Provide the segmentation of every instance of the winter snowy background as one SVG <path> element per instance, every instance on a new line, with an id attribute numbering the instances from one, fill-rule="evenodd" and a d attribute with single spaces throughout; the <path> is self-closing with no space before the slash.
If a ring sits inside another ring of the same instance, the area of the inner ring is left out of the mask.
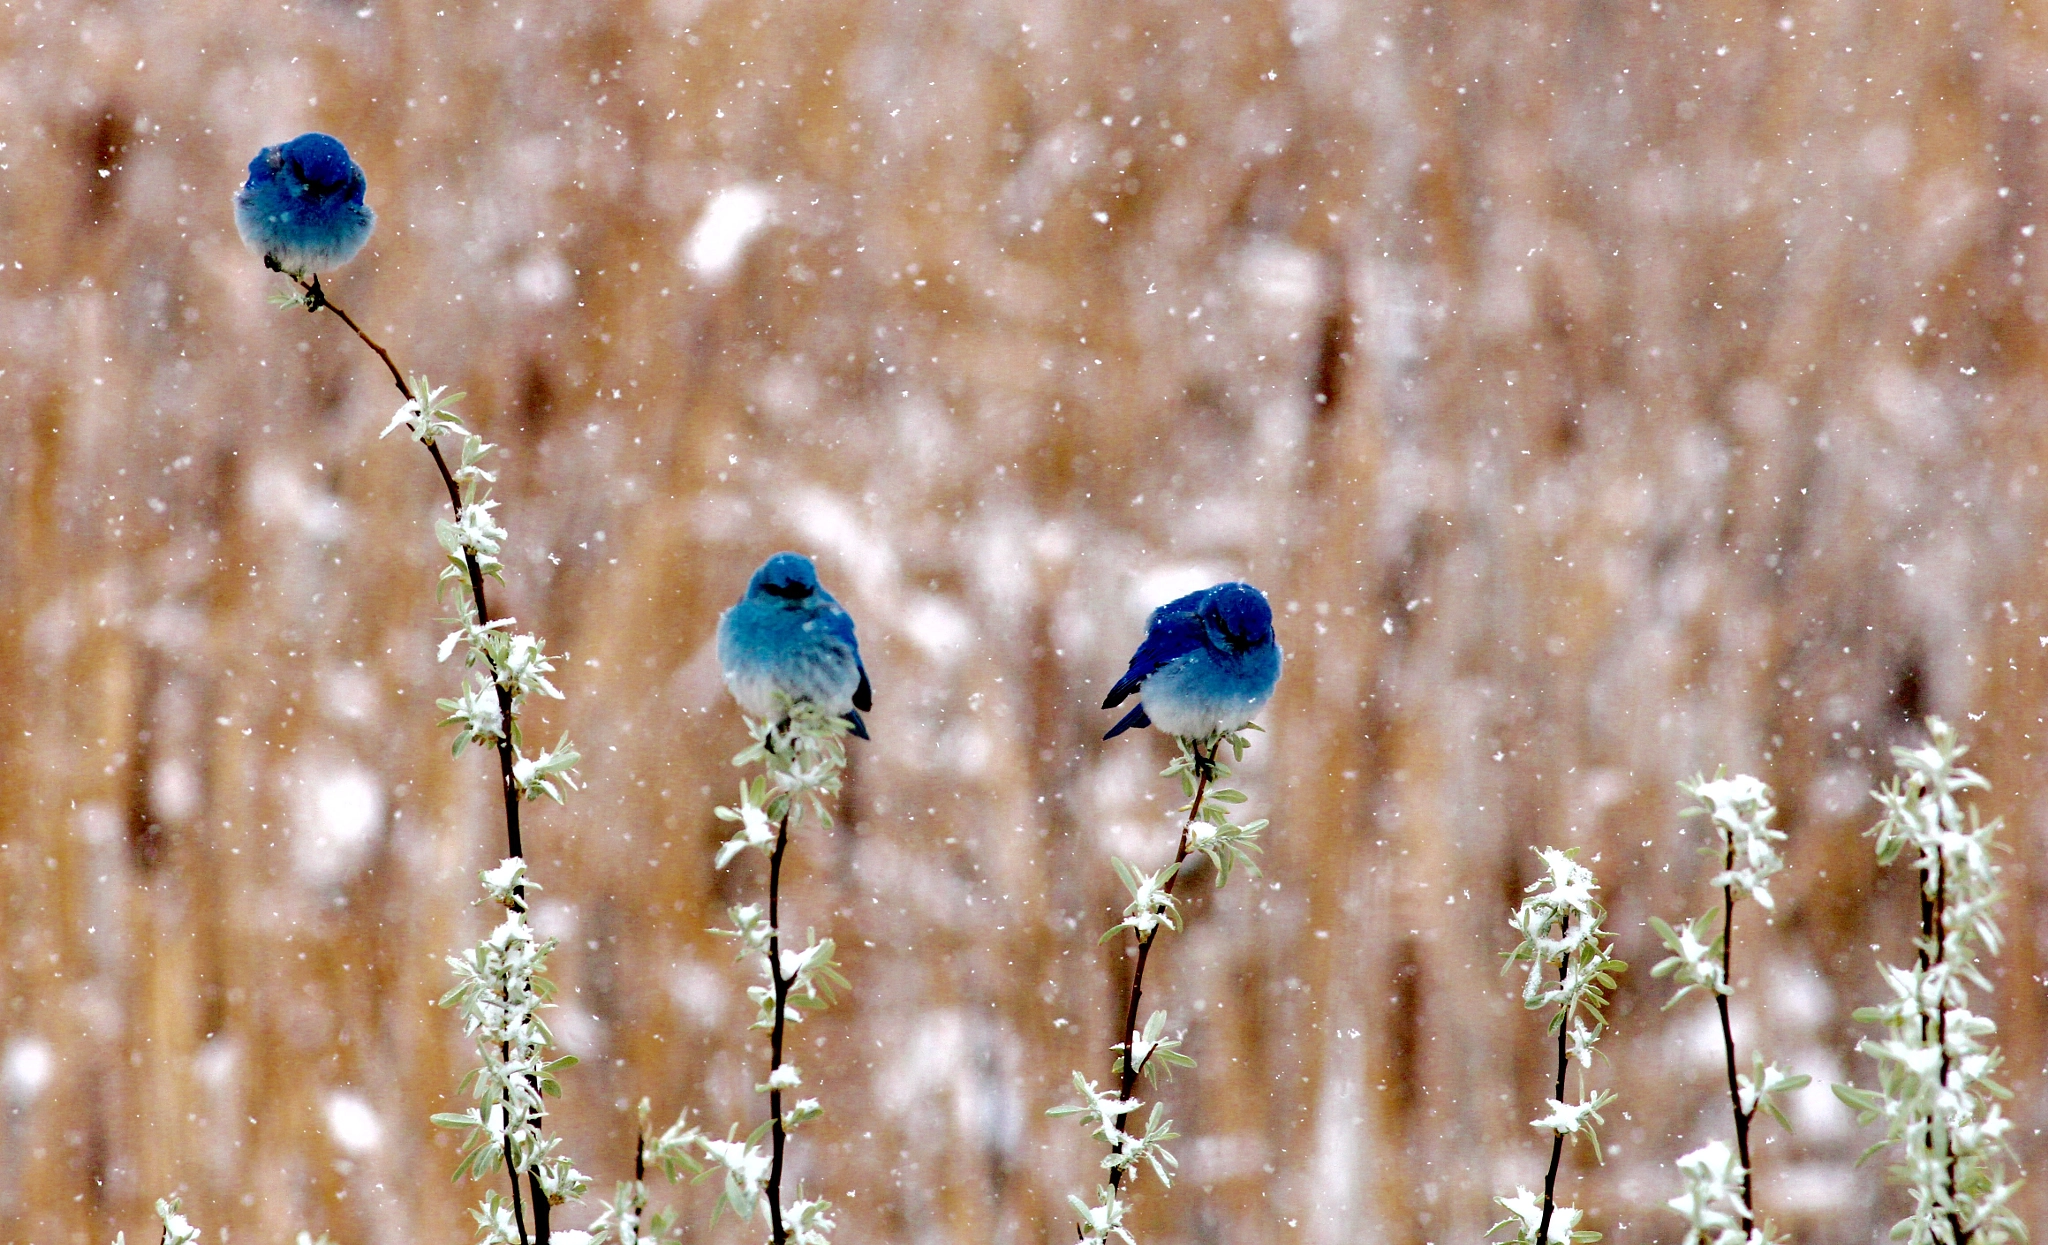
<path id="1" fill-rule="evenodd" d="M 491 762 L 436 729 L 434 481 L 415 449 L 375 439 L 397 402 L 374 360 L 327 318 L 278 311 L 230 225 L 229 196 L 256 147 L 316 126 L 346 138 L 368 172 L 379 235 L 329 288 L 412 368 L 469 392 L 464 417 L 502 447 L 509 583 L 493 599 L 571 654 L 537 738 L 576 737 L 590 791 L 528 824 L 543 928 L 559 935 L 567 1148 L 604 1189 L 629 1170 L 634 1100 L 726 1119 L 758 1110 L 738 972 L 706 927 L 759 877 L 707 867 L 742 736 L 710 658 L 713 621 L 764 553 L 804 548 L 858 619 L 877 695 L 837 832 L 798 845 L 793 918 L 839 937 L 855 996 L 801 1036 L 827 1115 L 796 1150 L 805 1184 L 839 1201 L 847 1241 L 1032 1242 L 1072 1239 L 1062 1196 L 1090 1183 L 1098 1147 L 1054 1120 L 1069 1067 L 1104 1068 L 1122 970 L 1095 940 L 1121 899 L 1106 858 L 1170 853 L 1161 740 L 1100 742 L 1099 700 L 1157 601 L 1217 577 L 1243 574 L 1272 591 L 1291 665 L 1242 779 L 1271 830 L 1264 883 L 1200 894 L 1147 984 L 1191 1029 L 1199 1069 L 1170 1088 L 1186 1181 L 1143 1200 L 1141 1238 L 1198 1243 L 1473 1241 L 1495 1217 L 1490 1195 L 1535 1180 L 1547 1047 L 1495 968 L 1534 843 L 1580 844 L 1607 886 L 1622 956 L 1605 1168 L 1567 1167 L 1611 1241 L 1674 1241 L 1672 1157 L 1727 1128 L 1710 1006 L 1665 1011 L 1647 919 L 1707 906 L 1675 782 L 1725 761 L 1776 785 L 1790 839 L 1777 923 L 1740 928 L 1738 1032 L 1816 1079 L 1872 1078 L 1849 1017 L 1916 918 L 1909 878 L 1873 866 L 1866 795 L 1925 711 L 1958 719 L 2012 827 L 1998 996 L 2031 1221 L 2048 1217 L 2043 969 L 2044 454 L 2048 48 L 2040 3 L 1873 4 L 1150 2 L 12 2 L 0 7 L 0 783 L 0 1241 L 91 1242 L 149 1234 L 148 1200 L 174 1187 L 222 1240 L 467 1241 L 452 1136 L 432 1129 L 470 1055 L 438 996 L 447 954 L 479 932 L 473 874 L 499 854 Z M 1898 1213 L 1846 1112 L 1816 1087 L 1761 1150 L 1760 1205 L 1809 1244 L 1870 1241 Z M 678 1192 L 694 1241 L 739 1241 L 700 1189 Z"/>

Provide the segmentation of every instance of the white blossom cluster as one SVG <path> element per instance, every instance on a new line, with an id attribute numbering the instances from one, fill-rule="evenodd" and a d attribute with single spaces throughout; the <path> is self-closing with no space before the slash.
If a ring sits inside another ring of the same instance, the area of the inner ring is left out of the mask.
<path id="1" fill-rule="evenodd" d="M 176 1194 L 155 1201 L 155 1212 L 161 1226 L 159 1245 L 198 1245 L 202 1232 L 183 1215 L 181 1200 Z M 325 1233 L 316 1236 L 301 1230 L 296 1237 L 295 1245 L 335 1245 Z M 125 1231 L 117 1233 L 112 1245 L 125 1245 Z"/>
<path id="2" fill-rule="evenodd" d="M 659 1164 L 664 1137 L 649 1142 L 651 1103 L 645 1098 L 638 1105 L 639 1143 L 635 1179 L 617 1182 L 612 1200 L 600 1203 L 600 1212 L 584 1232 L 554 1232 L 554 1245 L 680 1245 L 683 1238 L 676 1228 L 677 1214 L 672 1208 L 649 1214 L 647 1189 L 643 1177 L 646 1164 L 651 1158 Z"/>
<path id="3" fill-rule="evenodd" d="M 1194 1067 L 1195 1060 L 1181 1052 L 1181 1036 L 1166 1037 L 1167 1012 L 1153 1011 L 1144 1025 L 1112 1046 L 1114 1083 L 1105 1089 L 1076 1070 L 1071 1076 L 1079 1099 L 1047 1111 L 1051 1117 L 1073 1117 L 1108 1151 L 1101 1163 L 1111 1182 L 1099 1186 L 1093 1204 L 1071 1194 L 1068 1200 L 1077 1217 L 1081 1245 L 1101 1245 L 1113 1238 L 1136 1245 L 1124 1222 L 1130 1204 L 1124 1195 L 1123 1176 L 1148 1167 L 1163 1187 L 1170 1188 L 1179 1161 L 1164 1145 L 1179 1136 L 1156 1102 L 1140 1128 L 1129 1128 L 1130 1117 L 1144 1102 L 1128 1095 L 1140 1076 L 1155 1087 L 1175 1069 Z M 1238 864 L 1257 877 L 1258 834 L 1269 825 L 1264 818 L 1240 825 L 1231 820 L 1230 810 L 1248 799 L 1243 792 L 1218 785 L 1231 772 L 1215 760 L 1225 742 L 1240 761 L 1249 744 L 1242 730 L 1203 740 L 1179 739 L 1180 753 L 1161 775 L 1180 779 L 1186 800 L 1180 846 L 1173 863 L 1147 873 L 1116 857 L 1111 864 L 1131 897 L 1120 922 L 1101 935 L 1101 943 L 1128 929 L 1143 949 L 1163 930 L 1180 929 L 1180 910 L 1172 892 L 1179 878 L 1196 870 L 1204 859 L 1214 869 L 1216 886 L 1223 887 Z"/>
<path id="4" fill-rule="evenodd" d="M 1785 1239 L 1765 1224 L 1758 1223 L 1747 1195 L 1748 1174 L 1735 1151 L 1718 1138 L 1678 1158 L 1675 1163 L 1684 1185 L 1682 1194 L 1665 1204 L 1685 1220 L 1687 1232 L 1682 1245 L 1782 1245 Z M 1790 1125 L 1771 1096 L 1809 1085 L 1811 1077 L 1789 1075 L 1773 1066 L 1765 1066 L 1760 1055 L 1755 1057 L 1752 1075 L 1741 1076 L 1738 1109 L 1746 1120 L 1763 1108 L 1784 1127 Z"/>
<path id="5" fill-rule="evenodd" d="M 540 888 L 526 876 L 525 862 L 515 857 L 480 875 L 488 900 L 506 908 L 506 917 L 467 954 L 447 957 L 458 982 L 439 1002 L 458 1011 L 481 1061 L 463 1082 L 477 1104 L 464 1112 L 437 1114 L 433 1122 L 465 1133 L 465 1147 L 455 1177 L 488 1178 L 502 1170 L 511 1174 L 515 1189 L 529 1172 L 551 1205 L 579 1199 L 589 1182 L 559 1150 L 560 1139 L 546 1135 L 544 1096 L 560 1096 L 556 1073 L 576 1063 L 574 1056 L 550 1056 L 553 1037 L 539 1014 L 547 1007 L 554 988 L 542 974 L 556 940 L 537 938 L 528 921 L 524 895 Z M 473 1212 L 483 1245 L 525 1245 L 515 1205 L 493 1189 Z"/>
<path id="6" fill-rule="evenodd" d="M 177 1195 L 155 1201 L 155 1211 L 161 1225 L 160 1245 L 197 1245 L 202 1232 L 190 1223 L 183 1214 L 181 1200 Z M 114 1245 L 125 1245 L 125 1233 L 118 1233 Z M 302 1241 L 306 1234 L 300 1233 Z"/>
<path id="7" fill-rule="evenodd" d="M 1787 837 L 1769 824 L 1777 813 L 1770 788 L 1758 778 L 1743 773 L 1727 778 L 1718 773 L 1713 780 L 1696 779 L 1680 788 L 1698 802 L 1694 813 L 1705 814 L 1717 837 L 1719 846 L 1705 849 L 1709 854 L 1727 854 L 1726 870 L 1712 879 L 1711 886 L 1732 888 L 1737 898 L 1752 897 L 1766 912 L 1776 909 L 1767 879 L 1785 869 L 1784 861 L 1775 846 Z"/>
<path id="8" fill-rule="evenodd" d="M 1538 1231 L 1543 1231 L 1542 1224 L 1546 1203 L 1542 1194 L 1518 1186 L 1512 1197 L 1497 1197 L 1494 1201 L 1508 1213 L 1508 1218 L 1495 1225 L 1489 1234 L 1503 1227 L 1513 1227 L 1516 1231 L 1513 1241 L 1517 1243 L 1536 1242 Z M 1578 1230 L 1577 1226 L 1585 1212 L 1571 1206 L 1552 1206 L 1546 1245 L 1570 1245 L 1599 1239 L 1599 1233 Z"/>
<path id="9" fill-rule="evenodd" d="M 1760 1245 L 1770 1239 L 1759 1229 L 1744 1227 L 1752 1216 L 1743 1192 L 1746 1173 L 1734 1150 L 1718 1138 L 1675 1160 L 1685 1186 L 1683 1194 L 1665 1203 L 1685 1219 L 1688 1230 L 1681 1245 Z"/>
<path id="10" fill-rule="evenodd" d="M 1768 825 L 1776 812 L 1770 788 L 1757 778 L 1743 773 L 1729 778 L 1717 773 L 1713 780 L 1697 779 L 1680 787 L 1698 803 L 1687 814 L 1706 814 L 1718 842 L 1702 848 L 1702 853 L 1720 858 L 1726 867 L 1712 879 L 1712 885 L 1724 888 L 1730 902 L 1752 896 L 1768 912 L 1776 905 L 1767 881 L 1785 867 L 1774 845 L 1786 836 Z M 1667 1008 L 1696 988 L 1717 996 L 1730 993 L 1722 964 L 1726 932 L 1714 933 L 1713 924 L 1729 916 L 1718 906 L 1674 928 L 1654 916 L 1649 921 L 1672 954 L 1651 970 L 1655 978 L 1669 976 L 1682 987 L 1667 1004 Z"/>
<path id="11" fill-rule="evenodd" d="M 1725 903 L 1675 927 L 1653 916 L 1650 923 L 1672 954 L 1652 968 L 1653 977 L 1670 977 L 1681 987 L 1664 1006 L 1667 1010 L 1696 988 L 1714 996 L 1725 1017 L 1731 987 L 1726 970 L 1734 902 L 1750 896 L 1768 912 L 1775 908 L 1767 880 L 1785 867 L 1776 845 L 1786 836 L 1769 825 L 1776 812 L 1770 787 L 1746 773 L 1728 777 L 1718 772 L 1713 780 L 1697 779 L 1680 787 L 1697 802 L 1687 813 L 1707 816 L 1717 841 L 1700 850 L 1724 865 L 1711 884 L 1723 889 Z M 1666 1204 L 1687 1220 L 1686 1245 L 1775 1245 L 1777 1238 L 1757 1224 L 1748 1194 L 1749 1176 L 1737 1151 L 1715 1140 L 1676 1161 L 1686 1191 Z M 1749 1128 L 1759 1109 L 1790 1127 L 1774 1096 L 1807 1086 L 1812 1078 L 1785 1072 L 1754 1053 L 1751 1073 L 1735 1076 L 1732 1107 L 1739 1146 L 1747 1147 Z M 1731 1027 L 1724 1025 L 1729 1068 L 1736 1066 Z"/>
<path id="12" fill-rule="evenodd" d="M 379 437 L 404 427 L 442 461 L 443 441 L 457 447 L 456 463 L 447 469 L 458 491 L 456 518 L 437 520 L 436 535 L 448 558 L 440 576 L 441 592 L 454 591 L 457 614 L 438 649 L 439 661 L 461 652 L 468 674 L 455 697 L 436 701 L 446 724 L 458 728 L 453 750 L 458 756 L 470 743 L 493 749 L 508 743 L 513 757 L 513 781 L 523 799 L 553 798 L 558 804 L 577 785 L 572 771 L 581 759 L 565 738 L 528 756 L 520 735 L 520 708 L 529 694 L 562 700 L 562 694 L 547 677 L 556 669 L 539 636 L 512 632 L 512 618 L 481 619 L 470 575 L 502 580 L 502 552 L 509 533 L 492 515 L 499 504 L 488 495 L 497 475 L 480 465 L 493 446 L 465 428 L 449 411 L 464 395 L 432 387 L 424 376 L 410 381 L 416 397 L 403 404 Z"/>
<path id="13" fill-rule="evenodd" d="M 1892 1237 L 1909 1245 L 1992 1245 L 2026 1236 L 2009 1202 L 2018 1182 L 2006 1177 L 2008 1120 L 1998 1104 L 2010 1093 L 1993 1079 L 2002 1061 L 1992 1020 L 1969 1010 L 1969 990 L 1991 988 L 1978 963 L 1979 953 L 1996 954 L 2003 942 L 1993 911 L 2000 896 L 1993 854 L 2001 821 L 1982 822 L 1973 806 L 1963 809 L 1961 795 L 1990 786 L 1979 774 L 1957 763 L 1965 752 L 1954 728 L 1938 718 L 1928 719 L 1928 746 L 1892 749 L 1903 774 L 1874 795 L 1886 812 L 1872 831 L 1880 864 L 1890 864 L 1909 848 L 1917 857 L 1924 913 L 1914 966 L 1879 966 L 1892 998 L 1854 1013 L 1858 1022 L 1882 1024 L 1886 1037 L 1860 1041 L 1858 1049 L 1878 1062 L 1879 1086 L 1875 1091 L 1836 1085 L 1836 1095 L 1858 1111 L 1861 1123 L 1883 1122 L 1887 1135 L 1870 1153 L 1897 1145 L 1902 1153 L 1892 1169 L 1912 1195 L 1913 1213 L 1893 1228 Z"/>
<path id="14" fill-rule="evenodd" d="M 1606 914 L 1594 896 L 1599 886 L 1593 873 L 1574 859 L 1572 850 L 1537 849 L 1546 873 L 1526 889 L 1527 897 L 1511 916 L 1511 925 L 1522 937 L 1517 947 L 1505 955 L 1504 971 L 1526 961 L 1529 969 L 1520 994 L 1527 1010 L 1553 1009 L 1548 1030 L 1563 1039 L 1558 1079 L 1563 1084 L 1566 1060 L 1581 1068 L 1578 1099 L 1546 1098 L 1546 1111 L 1530 1125 L 1558 1141 L 1585 1137 L 1599 1154 L 1596 1126 L 1605 1121 L 1600 1111 L 1617 1097 L 1612 1091 L 1590 1092 L 1585 1080 L 1603 1028 L 1607 994 L 1626 965 L 1611 955 L 1611 945 L 1601 924 Z M 1599 1234 L 1576 1229 L 1583 1212 L 1518 1186 L 1515 1196 L 1495 1199 L 1509 1215 L 1492 1229 L 1513 1228 L 1515 1245 L 1560 1245 L 1597 1240 Z"/>
<path id="15" fill-rule="evenodd" d="M 780 855 L 790 831 L 808 815 L 822 828 L 832 825 L 830 803 L 840 790 L 845 764 L 844 739 L 851 725 L 808 701 L 780 702 L 781 721 L 747 722 L 754 743 L 734 758 L 735 766 L 761 765 L 763 772 L 741 782 L 738 804 L 715 809 L 715 816 L 738 827 L 715 855 L 720 869 L 748 849 L 762 853 L 779 879 Z M 816 1098 L 799 1098 L 741 1139 L 735 1125 L 720 1139 L 686 1123 L 687 1113 L 644 1150 L 672 1179 L 720 1177 L 722 1186 L 713 1217 L 729 1209 L 739 1219 L 771 1218 L 770 1185 L 775 1164 L 770 1134 L 786 1135 L 823 1114 Z M 809 933 L 801 950 L 786 945 L 763 904 L 744 904 L 728 910 L 733 928 L 715 931 L 737 943 L 740 959 L 755 961 L 767 983 L 747 989 L 756 1009 L 751 1028 L 766 1032 L 802 1021 L 805 1013 L 827 1008 L 848 985 L 835 963 L 836 943 Z M 827 1245 L 835 1225 L 829 1201 L 798 1196 L 784 1205 L 775 1189 L 784 1240 L 793 1245 Z M 777 1057 L 757 1091 L 771 1094 L 774 1102 L 803 1088 L 799 1066 Z"/>

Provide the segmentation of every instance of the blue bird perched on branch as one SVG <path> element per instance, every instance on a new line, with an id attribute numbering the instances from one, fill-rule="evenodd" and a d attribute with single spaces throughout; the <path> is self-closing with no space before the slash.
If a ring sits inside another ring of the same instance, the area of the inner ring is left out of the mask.
<path id="1" fill-rule="evenodd" d="M 370 238 L 376 215 L 365 203 L 366 178 L 340 141 L 324 133 L 311 132 L 263 149 L 249 163 L 247 180 L 234 197 L 236 226 L 247 246 L 263 256 L 267 267 L 301 278 L 311 274 L 316 288 L 320 271 L 333 269 L 353 258 Z"/>
<path id="2" fill-rule="evenodd" d="M 1115 708 L 1136 693 L 1141 701 L 1103 736 L 1106 740 L 1133 728 L 1153 726 L 1177 737 L 1197 742 L 1243 728 L 1269 700 L 1281 671 L 1283 654 L 1274 633 L 1270 606 L 1263 592 L 1244 582 L 1227 582 L 1176 599 L 1152 611 L 1146 634 L 1123 677 L 1113 686 L 1101 707 Z"/>
<path id="3" fill-rule="evenodd" d="M 717 632 L 717 656 L 728 688 L 745 713 L 760 719 L 778 717 L 787 711 L 776 696 L 787 702 L 806 700 L 847 720 L 856 738 L 870 739 L 860 714 L 872 708 L 871 686 L 859 654 L 854 623 L 844 608 L 819 584 L 812 560 L 800 554 L 782 551 L 768 558 L 754 573 L 741 600 L 721 615 Z"/>

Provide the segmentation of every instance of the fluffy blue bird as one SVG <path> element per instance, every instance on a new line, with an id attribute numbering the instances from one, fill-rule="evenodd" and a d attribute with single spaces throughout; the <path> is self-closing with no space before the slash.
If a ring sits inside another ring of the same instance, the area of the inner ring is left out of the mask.
<path id="1" fill-rule="evenodd" d="M 860 714 L 872 708 L 871 685 L 860 657 L 852 618 L 818 581 L 812 560 L 800 554 L 780 551 L 766 560 L 754 573 L 741 600 L 721 615 L 717 632 L 717 655 L 727 687 L 744 711 L 758 719 L 780 714 L 776 693 L 792 701 L 806 700 L 847 719 L 856 738 L 870 738 Z"/>
<path id="2" fill-rule="evenodd" d="M 365 203 L 366 178 L 340 141 L 324 133 L 310 132 L 264 149 L 249 163 L 247 180 L 235 196 L 235 218 L 238 231 L 249 248 L 264 256 L 267 265 L 298 277 L 332 269 L 355 257 L 371 235 L 376 215 Z"/>
<path id="3" fill-rule="evenodd" d="M 1245 582 L 1228 582 L 1183 596 L 1154 610 L 1148 622 L 1147 633 L 1121 679 L 1111 688 L 1102 708 L 1115 708 L 1136 693 L 1141 701 L 1104 736 L 1106 740 L 1132 728 L 1154 726 L 1174 736 L 1198 741 L 1245 726 L 1268 702 L 1281 672 L 1283 654 L 1274 634 L 1271 609 L 1263 593 Z"/>

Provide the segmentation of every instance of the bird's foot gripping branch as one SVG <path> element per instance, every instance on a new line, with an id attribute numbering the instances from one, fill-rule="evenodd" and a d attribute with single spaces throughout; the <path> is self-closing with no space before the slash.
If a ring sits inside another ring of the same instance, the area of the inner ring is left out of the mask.
<path id="1" fill-rule="evenodd" d="M 1159 931 L 1180 928 L 1181 913 L 1173 892 L 1180 877 L 1208 864 L 1220 889 L 1239 864 L 1256 877 L 1257 837 L 1269 824 L 1263 819 L 1240 825 L 1231 820 L 1231 810 L 1247 800 L 1243 792 L 1217 785 L 1231 773 L 1216 760 L 1226 743 L 1240 761 L 1249 744 L 1242 730 L 1258 729 L 1250 726 L 1197 740 L 1179 739 L 1180 754 L 1162 773 L 1180 779 L 1187 800 L 1174 861 L 1155 871 L 1146 872 L 1117 857 L 1111 862 L 1131 897 L 1121 921 L 1102 936 L 1103 943 L 1128 930 L 1134 938 L 1135 959 L 1119 1042 L 1112 1046 L 1111 1089 L 1105 1089 L 1076 1070 L 1072 1079 L 1080 1100 L 1049 1110 L 1053 1117 L 1073 1117 L 1109 1150 L 1101 1163 L 1110 1183 L 1099 1187 L 1094 1203 L 1070 1195 L 1081 1243 L 1103 1243 L 1115 1239 L 1134 1245 L 1134 1239 L 1124 1222 L 1129 1209 L 1124 1186 L 1125 1176 L 1146 1167 L 1169 1189 L 1179 1162 L 1165 1146 L 1178 1135 L 1155 1101 L 1141 1128 L 1129 1128 L 1130 1117 L 1144 1103 L 1133 1097 L 1140 1077 L 1155 1088 L 1176 1069 L 1193 1067 L 1195 1061 L 1181 1051 L 1182 1036 L 1167 1037 L 1168 1013 L 1156 1009 L 1140 1028 L 1138 1021 L 1146 968 Z"/>
<path id="2" fill-rule="evenodd" d="M 727 1209 L 743 1220 L 762 1213 L 773 1245 L 827 1245 L 834 1226 L 831 1203 L 802 1195 L 785 1203 L 783 1190 L 789 1134 L 823 1114 L 818 1099 L 798 1096 L 805 1083 L 799 1066 L 785 1059 L 786 1027 L 831 1004 L 849 985 L 836 966 L 834 941 L 809 933 L 801 950 L 787 948 L 782 937 L 782 869 L 793 832 L 807 817 L 821 829 L 832 825 L 831 804 L 839 792 L 846 761 L 844 741 L 853 724 L 811 701 L 778 696 L 777 713 L 747 724 L 754 743 L 734 758 L 736 767 L 760 766 L 762 772 L 741 782 L 738 804 L 716 809 L 718 818 L 736 824 L 735 833 L 717 850 L 716 865 L 721 869 L 749 850 L 766 856 L 769 868 L 767 905 L 745 904 L 730 910 L 732 929 L 716 931 L 738 944 L 740 959 L 756 962 L 766 982 L 747 990 L 756 1007 L 752 1028 L 769 1034 L 768 1075 L 755 1089 L 769 1096 L 769 1115 L 742 1140 L 733 1125 L 722 1138 L 707 1135 L 680 1118 L 647 1152 L 674 1178 L 686 1174 L 723 1180 L 714 1216 Z"/>

